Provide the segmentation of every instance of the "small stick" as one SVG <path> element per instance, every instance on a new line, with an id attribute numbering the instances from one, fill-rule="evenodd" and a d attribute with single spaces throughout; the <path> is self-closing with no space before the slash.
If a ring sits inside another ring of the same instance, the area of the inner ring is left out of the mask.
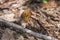
<path id="1" fill-rule="evenodd" d="M 11 22 L 9 22 L 5 20 L 0 18 L 0 23 L 2 23 L 7 26 L 10 27 L 12 27 L 19 30 L 32 35 L 38 38 L 44 39 L 47 40 L 58 40 L 53 37 L 48 36 L 41 34 L 34 32 L 26 28 L 22 28 L 24 27 L 18 25 Z"/>

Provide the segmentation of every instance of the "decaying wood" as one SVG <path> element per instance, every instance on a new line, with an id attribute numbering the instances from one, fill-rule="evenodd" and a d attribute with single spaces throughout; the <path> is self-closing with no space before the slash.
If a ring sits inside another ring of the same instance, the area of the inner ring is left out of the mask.
<path id="1" fill-rule="evenodd" d="M 36 37 L 41 38 L 47 40 L 58 40 L 53 37 L 48 36 L 37 33 L 25 28 L 23 28 L 23 27 L 18 25 L 11 22 L 9 22 L 5 20 L 0 18 L 0 23 L 2 23 L 7 26 L 12 27 L 19 30 L 32 35 Z"/>

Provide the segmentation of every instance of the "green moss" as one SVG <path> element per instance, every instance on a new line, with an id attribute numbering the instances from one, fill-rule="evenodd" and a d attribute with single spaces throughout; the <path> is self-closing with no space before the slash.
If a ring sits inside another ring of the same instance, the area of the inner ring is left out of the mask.
<path id="1" fill-rule="evenodd" d="M 48 1 L 49 0 L 42 0 L 42 2 L 46 4 Z"/>

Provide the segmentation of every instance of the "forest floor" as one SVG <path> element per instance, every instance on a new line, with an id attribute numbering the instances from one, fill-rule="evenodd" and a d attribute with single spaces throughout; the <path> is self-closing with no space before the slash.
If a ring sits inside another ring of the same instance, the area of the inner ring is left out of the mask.
<path id="1" fill-rule="evenodd" d="M 60 40 L 60 3 L 59 6 L 55 7 L 49 7 L 47 8 L 41 7 L 40 8 L 38 4 L 30 4 L 32 5 L 26 4 L 23 6 L 21 5 L 25 3 L 25 1 L 21 2 L 23 3 L 19 2 L 22 0 L 18 1 L 20 0 L 15 0 L 5 1 L 1 0 L 3 1 L 0 1 L 0 18 L 4 19 L 10 22 L 12 22 L 18 25 L 22 26 L 35 32 L 49 36 L 51 36 L 59 40 Z M 42 40 L 44 39 L 40 39 L 26 33 L 24 33 L 18 30 L 16 30 L 12 28 L 10 28 L 6 26 L 0 24 L 0 40 Z M 26 11 L 23 10 L 27 9 L 26 10 Z M 27 17 L 25 16 L 28 15 Z M 24 14 L 25 12 L 26 14 Z M 27 1 L 28 0 L 26 0 L 26 1 Z M 30 14 L 30 12 L 31 12 L 31 13 Z M 29 14 L 27 14 L 27 13 L 28 13 Z M 21 15 L 22 15 L 22 16 L 21 17 Z M 24 17 L 24 18 L 23 19 L 23 17 Z M 25 17 L 26 17 L 26 18 L 25 19 Z M 21 19 L 21 20 L 20 21 L 20 19 Z M 26 21 L 26 22 L 25 23 L 25 21 Z"/>

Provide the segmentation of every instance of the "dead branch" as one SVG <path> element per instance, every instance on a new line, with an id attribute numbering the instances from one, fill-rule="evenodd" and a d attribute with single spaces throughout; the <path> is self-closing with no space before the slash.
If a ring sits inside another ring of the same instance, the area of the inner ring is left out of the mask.
<path id="1" fill-rule="evenodd" d="M 19 30 L 32 35 L 38 38 L 44 39 L 47 40 L 58 40 L 53 37 L 48 36 L 41 34 L 34 32 L 28 29 L 24 28 L 23 27 L 18 25 L 11 22 L 9 22 L 5 20 L 0 18 L 0 23 L 2 23 L 7 26 L 10 27 L 12 27 Z"/>

